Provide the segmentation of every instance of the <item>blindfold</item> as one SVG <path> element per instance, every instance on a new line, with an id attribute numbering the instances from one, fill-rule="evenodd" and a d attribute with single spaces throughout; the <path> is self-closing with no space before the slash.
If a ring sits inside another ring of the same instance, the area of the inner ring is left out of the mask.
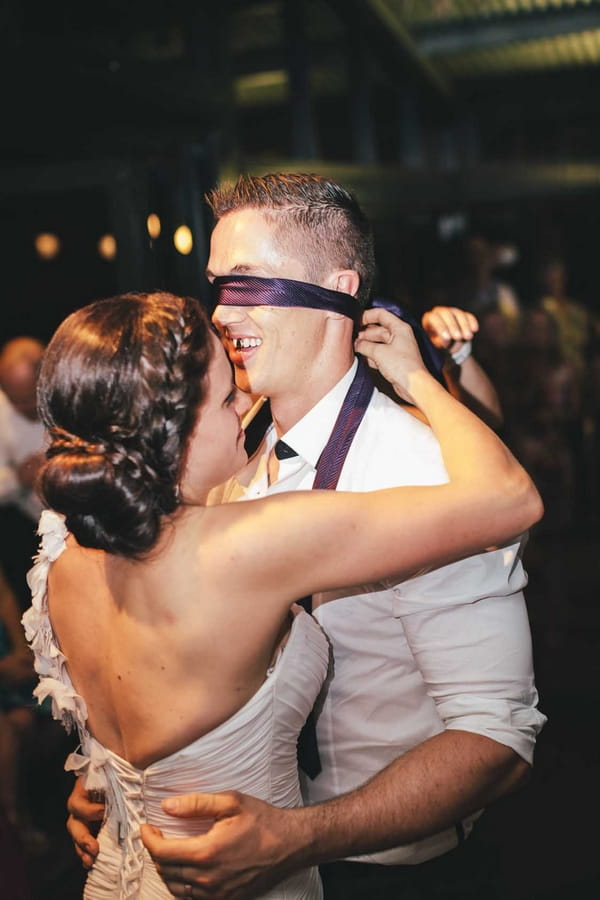
<path id="1" fill-rule="evenodd" d="M 227 275 L 218 277 L 213 282 L 215 305 L 247 306 L 302 307 L 339 313 L 353 320 L 357 331 L 360 324 L 362 311 L 357 300 L 347 293 L 334 291 L 313 284 L 287 279 Z M 375 298 L 372 303 L 372 307 L 384 307 L 411 325 L 421 352 L 428 369 L 441 384 L 446 385 L 442 373 L 444 354 L 432 344 L 428 336 L 418 321 L 395 303 L 381 298 Z"/>
<path id="2" fill-rule="evenodd" d="M 294 307 L 315 309 L 337 313 L 347 317 L 357 322 L 362 311 L 356 299 L 346 293 L 331 290 L 312 284 L 288 279 L 230 275 L 217 277 L 213 283 L 215 305 Z"/>

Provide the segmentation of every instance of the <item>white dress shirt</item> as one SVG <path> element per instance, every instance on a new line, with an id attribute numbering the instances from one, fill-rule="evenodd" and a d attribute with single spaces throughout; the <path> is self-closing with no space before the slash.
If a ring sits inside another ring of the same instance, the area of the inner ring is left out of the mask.
<path id="1" fill-rule="evenodd" d="M 313 596 L 313 611 L 332 643 L 333 673 L 318 711 L 317 732 L 322 771 L 314 781 L 305 779 L 305 802 L 319 802 L 356 788 L 408 750 L 445 729 L 459 729 L 484 735 L 510 747 L 531 764 L 536 736 L 547 719 L 536 708 L 538 697 L 534 683 L 530 631 L 522 589 L 527 581 L 521 562 L 522 541 L 462 560 L 398 584 L 365 585 L 349 594 L 347 590 Z M 439 447 L 431 429 L 376 389 L 348 454 L 338 484 L 340 490 L 364 491 L 406 484 L 433 484 L 447 481 Z M 318 458 L 329 436 L 355 370 L 356 363 L 341 381 L 299 422 L 282 437 L 300 456 L 280 461 L 278 483 L 268 486 L 265 458 L 277 439 L 273 428 L 266 434 L 254 476 L 247 487 L 233 479 L 222 499 L 251 498 L 282 491 L 312 488 Z M 451 849 L 458 842 L 455 828 L 423 840 L 359 859 L 386 864 L 418 863 Z M 467 834 L 478 814 L 462 823 Z"/>
<path id="2" fill-rule="evenodd" d="M 14 504 L 37 523 L 42 507 L 41 503 L 35 492 L 22 486 L 17 476 L 16 467 L 28 457 L 43 450 L 45 442 L 45 428 L 40 420 L 33 421 L 25 417 L 15 409 L 4 392 L 0 390 L 0 504 Z"/>

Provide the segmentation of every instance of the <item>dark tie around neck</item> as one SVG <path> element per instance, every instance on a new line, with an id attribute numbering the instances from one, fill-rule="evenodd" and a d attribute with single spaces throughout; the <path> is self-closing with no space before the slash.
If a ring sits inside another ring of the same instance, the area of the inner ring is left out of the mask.
<path id="1" fill-rule="evenodd" d="M 281 440 L 278 440 L 274 447 L 275 456 L 276 456 L 278 460 L 289 459 L 298 456 L 297 452 L 291 448 L 288 444 Z"/>
<path id="2" fill-rule="evenodd" d="M 319 458 L 313 489 L 324 489 L 335 490 L 348 452 L 372 396 L 374 387 L 365 364 L 359 359 L 357 370 L 343 403 L 328 441 Z M 321 765 L 316 735 L 316 722 L 312 710 L 298 738 L 298 762 L 301 769 L 313 780 L 321 771 Z M 312 597 L 301 598 L 300 603 L 308 612 L 312 612 Z"/>

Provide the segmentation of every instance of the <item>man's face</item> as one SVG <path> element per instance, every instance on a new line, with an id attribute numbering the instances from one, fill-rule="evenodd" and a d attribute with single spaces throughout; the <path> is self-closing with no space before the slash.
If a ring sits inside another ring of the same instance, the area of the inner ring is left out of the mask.
<path id="1" fill-rule="evenodd" d="M 235 371 L 236 384 L 244 391 L 272 397 L 301 390 L 303 379 L 309 375 L 325 317 L 321 310 L 287 307 L 218 305 L 213 314 L 213 320 L 219 331 Z M 298 258 L 288 255 L 276 239 L 273 227 L 258 209 L 245 209 L 226 214 L 217 224 L 212 235 L 207 274 L 211 281 L 218 276 L 237 274 L 308 281 L 304 266 Z"/>
<path id="2" fill-rule="evenodd" d="M 32 421 L 37 420 L 36 397 L 36 381 L 29 365 L 24 363 L 15 366 L 8 372 L 2 382 L 2 387 L 14 408 L 23 416 Z"/>

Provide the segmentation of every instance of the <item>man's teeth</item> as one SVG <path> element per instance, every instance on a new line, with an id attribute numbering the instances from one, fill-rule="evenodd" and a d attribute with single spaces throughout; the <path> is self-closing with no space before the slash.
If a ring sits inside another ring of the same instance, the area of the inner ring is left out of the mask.
<path id="1" fill-rule="evenodd" d="M 258 338 L 233 338 L 232 341 L 234 346 L 236 350 L 247 349 L 257 347 L 263 342 Z"/>

